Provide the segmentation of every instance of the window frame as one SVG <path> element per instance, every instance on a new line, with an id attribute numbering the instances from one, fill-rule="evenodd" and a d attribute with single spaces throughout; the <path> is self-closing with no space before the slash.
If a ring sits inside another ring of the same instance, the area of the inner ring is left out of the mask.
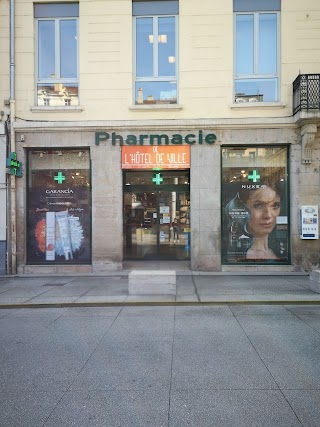
<path id="1" fill-rule="evenodd" d="M 133 73 L 134 77 L 133 86 L 133 105 L 138 106 L 135 91 L 136 85 L 140 82 L 170 82 L 174 81 L 176 85 L 176 102 L 170 104 L 176 106 L 179 102 L 178 77 L 179 62 L 178 45 L 178 14 L 170 14 L 166 15 L 162 14 L 156 14 L 154 15 L 148 14 L 146 15 L 141 15 L 133 16 Z M 171 76 L 159 76 L 158 46 L 158 37 L 159 19 L 162 18 L 174 18 L 175 32 L 175 75 Z M 153 34 L 153 70 L 154 75 L 146 77 L 147 76 L 139 77 L 137 75 L 137 20 L 141 18 L 152 18 Z M 160 105 L 159 101 L 152 105 Z"/>
<path id="2" fill-rule="evenodd" d="M 275 100 L 271 101 L 259 101 L 259 103 L 280 103 L 280 69 L 281 65 L 280 60 L 280 11 L 272 10 L 264 11 L 258 10 L 260 11 L 248 11 L 234 12 L 234 72 L 233 95 L 233 102 L 236 102 L 236 85 L 237 81 L 246 80 L 259 80 L 276 79 L 275 95 Z M 266 74 L 259 74 L 257 71 L 259 64 L 259 19 L 261 15 L 265 15 L 270 14 L 276 15 L 276 73 Z M 253 74 L 237 74 L 237 17 L 241 15 L 253 15 Z"/>
<path id="3" fill-rule="evenodd" d="M 39 106 L 38 101 L 38 86 L 48 84 L 48 85 L 61 84 L 76 84 L 78 89 L 78 105 L 80 105 L 79 96 L 79 16 L 63 16 L 57 17 L 39 17 L 35 18 L 36 36 L 36 85 L 35 83 L 36 90 L 35 97 L 36 105 Z M 76 70 L 77 78 L 69 78 L 61 77 L 60 73 L 61 71 L 61 50 L 60 39 L 61 35 L 60 30 L 60 22 L 65 21 L 71 21 L 69 20 L 75 21 L 76 25 L 76 35 L 77 39 L 76 54 L 77 58 L 76 63 Z M 53 21 L 55 34 L 54 33 L 55 47 L 55 56 L 54 60 L 55 68 L 55 73 L 56 77 L 52 78 L 39 78 L 39 67 L 40 63 L 39 58 L 39 22 L 45 21 Z"/>

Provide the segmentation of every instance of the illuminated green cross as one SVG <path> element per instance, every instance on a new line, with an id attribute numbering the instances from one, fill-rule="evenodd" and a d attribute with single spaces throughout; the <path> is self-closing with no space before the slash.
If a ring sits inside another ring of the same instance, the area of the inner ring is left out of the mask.
<path id="1" fill-rule="evenodd" d="M 254 171 L 250 171 L 248 175 L 248 179 L 251 180 L 253 181 L 251 182 L 258 182 L 260 180 L 260 176 L 257 170 L 252 170 Z"/>
<path id="2" fill-rule="evenodd" d="M 163 181 L 163 178 L 162 178 L 160 173 L 156 173 L 152 179 L 152 180 L 156 185 L 160 185 Z"/>
<path id="3" fill-rule="evenodd" d="M 55 180 L 59 183 L 57 184 L 62 184 L 65 179 L 66 179 L 64 175 L 63 175 L 61 171 L 60 172 L 59 170 L 58 175 L 55 176 L 54 179 Z"/>

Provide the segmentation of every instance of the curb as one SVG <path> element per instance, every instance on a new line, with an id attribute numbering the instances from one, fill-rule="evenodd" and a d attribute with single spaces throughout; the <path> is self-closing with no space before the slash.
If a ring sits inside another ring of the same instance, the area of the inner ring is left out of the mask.
<path id="1" fill-rule="evenodd" d="M 181 306 L 214 305 L 287 305 L 320 305 L 320 300 L 312 301 L 289 300 L 277 301 L 267 300 L 263 301 L 247 300 L 238 301 L 240 300 L 228 301 L 208 301 L 200 302 L 166 301 L 161 302 L 156 301 L 144 302 L 102 302 L 80 303 L 72 302 L 74 303 L 56 303 L 24 304 L 0 304 L 0 309 L 23 309 L 30 308 L 34 309 L 41 308 L 65 308 L 88 307 L 113 307 L 136 306 Z"/>

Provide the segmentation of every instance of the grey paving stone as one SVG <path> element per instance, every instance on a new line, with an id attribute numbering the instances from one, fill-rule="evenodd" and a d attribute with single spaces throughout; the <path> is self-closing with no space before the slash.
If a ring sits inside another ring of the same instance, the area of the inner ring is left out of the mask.
<path id="1" fill-rule="evenodd" d="M 278 387 L 257 354 L 236 320 L 233 316 L 198 316 L 197 318 L 185 316 L 176 316 L 176 324 L 174 342 L 172 376 L 172 389 L 215 389 L 220 388 L 235 389 L 239 388 L 248 389 L 277 389 Z"/>
<path id="2" fill-rule="evenodd" d="M 144 303 L 145 302 L 157 303 L 162 303 L 175 302 L 176 298 L 175 295 L 131 295 L 126 298 L 126 303 L 135 303 L 140 302 Z"/>
<path id="3" fill-rule="evenodd" d="M 122 308 L 120 315 L 120 317 L 127 316 L 174 316 L 175 312 L 175 307 L 173 306 L 145 306 L 133 307 L 127 306 Z"/>
<path id="4" fill-rule="evenodd" d="M 28 298 L 39 296 L 46 293 L 46 290 L 42 287 L 29 287 L 25 286 L 27 287 L 15 287 L 7 290 L 6 292 L 1 294 L 1 299 L 4 298 L 29 297 Z"/>
<path id="5" fill-rule="evenodd" d="M 280 391 L 272 390 L 190 390 L 186 391 L 173 391 L 171 394 L 169 423 L 170 427 L 179 427 L 183 426 L 198 427 L 290 427 L 301 427 L 302 425 L 297 418 L 287 402 L 282 395 Z"/>
<path id="6" fill-rule="evenodd" d="M 285 307 L 293 313 L 299 316 L 300 315 L 320 315 L 320 304 L 314 305 L 306 304 L 308 305 L 285 305 Z"/>
<path id="7" fill-rule="evenodd" d="M 2 390 L 18 394 L 22 394 L 26 393 L 30 390 L 37 392 L 47 391 L 58 392 L 66 391 L 70 386 L 81 369 L 85 362 L 77 360 L 71 356 L 55 358 L 53 355 L 41 353 L 32 360 L 26 356 L 23 360 L 12 357 L 9 361 L 7 360 L 2 363 L 0 369 L 0 379 Z"/>
<path id="8" fill-rule="evenodd" d="M 232 316 L 232 313 L 230 309 L 227 305 L 195 305 L 190 306 L 186 305 L 188 306 L 177 306 L 176 309 L 176 315 L 179 316 L 222 316 L 220 315 L 227 316 Z"/>
<path id="9" fill-rule="evenodd" d="M 92 288 L 86 292 L 86 296 L 95 296 L 114 295 L 128 295 L 128 285 L 121 286 L 117 286 L 111 285 L 113 286 L 107 285 L 109 286 L 96 286 Z"/>
<path id="10" fill-rule="evenodd" d="M 308 315 L 300 314 L 299 317 L 300 319 L 312 328 L 320 333 L 320 314 L 318 315 Z"/>
<path id="11" fill-rule="evenodd" d="M 29 297 L 5 297 L 2 293 L 0 296 L 0 304 L 8 307 L 9 309 L 10 307 L 11 306 L 18 305 L 27 303 L 30 299 Z"/>
<path id="12" fill-rule="evenodd" d="M 3 362 L 10 358 L 17 352 L 19 353 L 23 352 L 23 346 L 28 342 L 37 337 L 42 331 L 46 331 L 49 325 L 52 321 L 52 319 L 39 319 L 31 318 L 25 319 L 19 318 L 15 318 L 13 313 L 0 319 L 0 361 Z M 1 363 L 0 368 L 1 370 Z"/>
<path id="13" fill-rule="evenodd" d="M 58 297 L 62 296 L 66 297 L 71 296 L 69 297 L 81 296 L 87 293 L 88 289 L 87 288 L 83 288 L 76 286 L 72 287 L 68 286 L 69 287 L 65 286 L 61 287 L 52 287 L 48 289 L 47 288 L 45 292 L 40 295 L 45 298 L 52 297 Z"/>
<path id="14" fill-rule="evenodd" d="M 170 384 L 172 353 L 173 331 L 173 316 L 159 316 L 155 317 L 147 316 L 117 317 L 117 319 L 103 339 L 73 384 L 71 389 L 80 390 L 109 390 L 116 389 L 131 390 L 166 387 Z"/>
<path id="15" fill-rule="evenodd" d="M 168 426 L 168 415 L 169 397 L 168 388 L 161 390 L 155 390 L 115 391 L 67 392 L 44 425 L 46 427 L 67 427 L 71 426 L 84 427 L 90 426 L 95 427 L 115 427 L 119 426 L 128 427 L 145 427 L 149 426 L 155 427 Z"/>
<path id="16" fill-rule="evenodd" d="M 281 305 L 255 305 L 251 304 L 249 305 L 231 305 L 229 306 L 233 314 L 237 316 L 238 315 L 292 315 L 292 313 L 283 306 Z"/>
<path id="17" fill-rule="evenodd" d="M 21 308 L 13 311 L 10 315 L 10 316 L 20 318 L 39 318 L 47 320 L 49 322 L 51 322 L 56 319 L 68 312 L 69 308 Z"/>
<path id="18" fill-rule="evenodd" d="M 127 297 L 126 295 L 109 295 L 111 296 L 105 295 L 101 296 L 89 295 L 83 295 L 85 296 L 77 297 L 75 300 L 77 304 L 88 303 L 121 303 L 125 301 L 126 301 Z"/>
<path id="19" fill-rule="evenodd" d="M 46 342 L 52 340 L 63 343 L 66 341 L 71 343 L 75 343 L 78 341 L 82 341 L 87 343 L 94 342 L 101 339 L 113 323 L 113 317 L 72 317 L 63 316 L 58 318 L 55 322 L 50 325 L 50 328 L 46 331 L 46 335 L 43 334 L 37 338 L 40 340 L 42 339 Z"/>
<path id="20" fill-rule="evenodd" d="M 71 307 L 62 315 L 65 317 L 115 317 L 119 314 L 122 309 L 121 307 Z"/>
<path id="21" fill-rule="evenodd" d="M 170 383 L 171 369 L 172 350 L 170 342 L 156 341 L 155 339 L 152 344 L 147 340 L 136 341 L 121 343 L 109 340 L 107 346 L 95 352 L 72 384 L 72 390 L 141 390 L 169 388 Z"/>
<path id="22" fill-rule="evenodd" d="M 71 303 L 78 299 L 78 297 L 76 296 L 59 296 L 53 297 L 51 296 L 41 295 L 36 297 L 25 300 L 24 304 L 30 305 L 28 304 L 54 304 Z"/>
<path id="23" fill-rule="evenodd" d="M 319 427 L 320 423 L 320 390 L 283 390 L 284 395 L 297 415 L 299 419 L 304 427 Z"/>
<path id="24" fill-rule="evenodd" d="M 26 392 L 17 394 L 10 391 L 0 392 L 0 423 L 1 427 L 41 427 L 58 402 L 62 395 L 59 393 L 55 393 L 51 391 L 39 392 L 35 392 L 31 389 Z"/>
<path id="25" fill-rule="evenodd" d="M 2 318 L 14 313 L 14 312 L 18 310 L 14 309 L 10 309 L 10 308 L 8 309 L 0 309 L 0 318 Z"/>
<path id="26" fill-rule="evenodd" d="M 305 389 L 316 388 L 320 388 L 320 367 L 319 363 L 320 345 L 320 335 L 308 325 L 295 316 L 253 316 L 237 316 L 238 320 L 265 364 L 280 388 Z"/>

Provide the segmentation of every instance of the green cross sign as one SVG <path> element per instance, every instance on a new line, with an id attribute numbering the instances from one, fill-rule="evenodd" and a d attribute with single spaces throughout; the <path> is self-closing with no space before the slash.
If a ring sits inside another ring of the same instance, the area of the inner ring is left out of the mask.
<path id="1" fill-rule="evenodd" d="M 163 181 L 163 179 L 160 173 L 156 173 L 152 179 L 152 180 L 156 185 L 160 185 Z"/>
<path id="2" fill-rule="evenodd" d="M 23 173 L 22 172 L 22 162 L 20 162 L 17 160 L 17 156 L 16 152 L 11 152 L 9 158 L 6 159 L 6 166 L 8 169 L 8 173 L 14 175 L 18 177 L 22 177 Z"/>
<path id="3" fill-rule="evenodd" d="M 252 182 L 259 182 L 260 180 L 260 176 L 257 170 L 251 170 L 253 171 L 249 171 L 248 178 L 248 180 L 252 180 Z"/>
<path id="4" fill-rule="evenodd" d="M 57 184 L 62 184 L 65 179 L 66 179 L 64 175 L 63 175 L 61 171 L 60 172 L 59 170 L 58 175 L 55 176 L 54 179 L 55 180 L 59 183 Z"/>

